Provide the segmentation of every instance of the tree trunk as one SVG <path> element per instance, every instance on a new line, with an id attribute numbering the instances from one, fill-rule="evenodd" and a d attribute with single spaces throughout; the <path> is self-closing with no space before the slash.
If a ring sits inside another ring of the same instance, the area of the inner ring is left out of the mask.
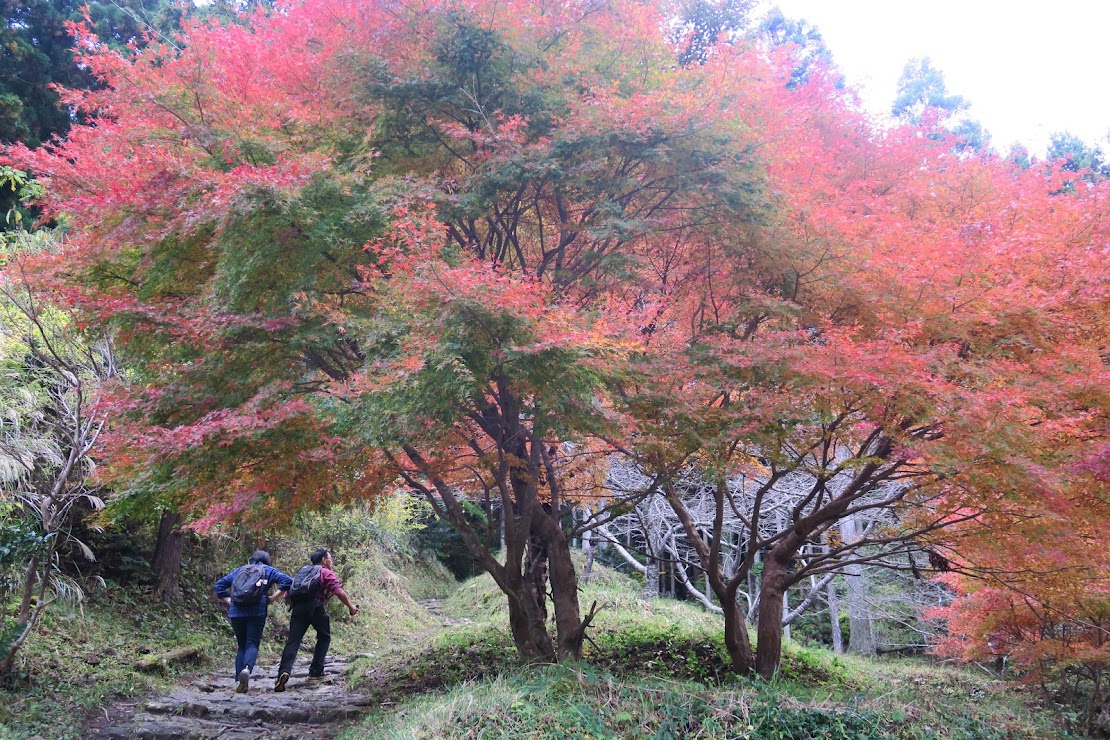
<path id="1" fill-rule="evenodd" d="M 582 646 L 588 621 L 584 623 L 581 617 L 578 595 L 578 584 L 569 544 L 558 522 L 552 522 L 548 541 L 549 567 L 553 606 L 555 613 L 558 656 L 559 661 L 568 660 L 577 660 L 581 658 Z"/>
<path id="2" fill-rule="evenodd" d="M 644 515 L 640 512 L 639 517 L 644 538 L 645 548 L 645 569 L 644 573 L 645 581 L 641 597 L 647 600 L 658 598 L 660 591 L 660 583 L 662 572 L 662 561 L 660 557 L 664 543 L 662 538 L 658 536 L 654 522 L 646 521 Z"/>
<path id="3" fill-rule="evenodd" d="M 548 549 L 545 543 L 534 529 L 528 540 L 525 556 L 523 572 L 525 581 L 537 606 L 542 619 L 546 621 L 547 615 L 546 603 L 547 599 L 548 567 Z"/>
<path id="4" fill-rule="evenodd" d="M 781 660 L 783 607 L 786 587 L 786 567 L 773 553 L 765 559 L 761 588 L 757 626 L 756 671 L 764 678 L 770 680 L 778 669 Z"/>
<path id="5" fill-rule="evenodd" d="M 725 623 L 725 646 L 730 658 L 732 670 L 741 675 L 750 675 L 754 669 L 754 663 L 745 615 L 736 599 L 736 595 L 734 591 L 730 597 L 719 595 Z"/>
<path id="6" fill-rule="evenodd" d="M 646 568 L 644 573 L 645 581 L 642 591 L 642 597 L 646 600 L 651 600 L 659 597 L 660 564 L 658 560 L 649 555 L 645 564 Z"/>
<path id="7" fill-rule="evenodd" d="M 830 625 L 832 641 L 832 646 L 835 653 L 840 654 L 844 652 L 843 639 L 839 619 L 839 604 L 837 596 L 835 581 L 831 579 L 826 587 L 827 589 L 827 596 L 830 618 Z"/>
<path id="8" fill-rule="evenodd" d="M 847 587 L 849 615 L 849 638 L 848 653 L 860 655 L 874 655 L 876 651 L 875 641 L 872 629 L 872 620 L 866 602 L 866 586 L 860 565 L 850 565 L 845 568 Z"/>
<path id="9" fill-rule="evenodd" d="M 785 622 L 783 629 L 783 638 L 786 642 L 790 642 L 791 640 L 790 620 L 784 620 Z M 783 610 L 784 614 L 788 614 L 790 609 L 789 594 L 789 589 L 786 589 L 783 594 Z"/>
<path id="10" fill-rule="evenodd" d="M 555 662 L 556 653 L 538 604 L 536 604 L 530 586 L 521 582 L 515 592 L 507 594 L 508 598 L 510 629 L 519 655 L 525 662 Z"/>
<path id="11" fill-rule="evenodd" d="M 180 528 L 180 515 L 172 509 L 164 509 L 161 516 L 153 565 L 157 578 L 156 597 L 167 603 L 179 604 L 183 601 L 180 585 L 180 574 L 183 550 L 184 536 Z"/>
<path id="12" fill-rule="evenodd" d="M 506 551 L 506 519 L 507 513 L 503 505 L 499 510 L 500 547 L 501 551 Z"/>
<path id="13" fill-rule="evenodd" d="M 596 547 L 593 540 L 593 530 L 587 529 L 582 532 L 582 545 L 585 556 L 585 563 L 582 574 L 581 581 L 583 586 L 588 585 L 590 579 L 592 575 L 592 570 L 596 554 Z"/>
<path id="14" fill-rule="evenodd" d="M 26 619 L 19 618 L 19 632 L 9 644 L 0 660 L 0 678 L 7 679 L 11 674 L 14 667 L 14 661 L 17 653 L 32 631 L 39 617 L 46 606 L 46 593 L 50 585 L 54 550 L 52 545 L 43 558 L 34 556 L 26 576 L 24 603 L 29 604 L 33 599 L 37 602 L 29 609 Z M 37 569 L 40 562 L 45 564 L 42 575 L 38 576 Z M 38 584 L 37 599 L 34 599 L 34 586 L 37 580 Z"/>
<path id="15" fill-rule="evenodd" d="M 32 604 L 34 597 L 34 591 L 38 576 L 39 555 L 32 555 L 25 573 L 25 580 L 19 609 L 17 619 L 20 624 L 24 624 L 28 622 L 31 616 Z"/>
<path id="16" fill-rule="evenodd" d="M 845 580 L 847 585 L 847 593 L 850 627 L 848 653 L 862 655 L 875 655 L 875 644 L 870 613 L 866 602 L 866 583 L 864 579 L 862 565 L 852 564 L 844 567 Z M 855 519 L 849 518 L 842 521 L 840 526 L 843 541 L 849 544 L 857 541 L 858 535 Z"/>

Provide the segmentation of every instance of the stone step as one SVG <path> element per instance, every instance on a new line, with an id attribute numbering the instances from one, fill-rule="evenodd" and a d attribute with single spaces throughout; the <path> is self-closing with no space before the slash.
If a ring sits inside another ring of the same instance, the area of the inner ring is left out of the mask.
<path id="1" fill-rule="evenodd" d="M 234 693 L 236 683 L 223 674 L 213 674 L 193 681 L 190 685 L 175 688 L 163 696 L 146 701 L 139 712 L 124 724 L 100 729 L 96 736 L 103 738 L 140 738 L 166 740 L 208 740 L 212 738 L 227 738 L 231 740 L 254 740 L 261 737 L 276 740 L 322 740 L 338 734 L 339 724 L 355 720 L 377 704 L 370 696 L 347 692 L 344 676 L 348 663 L 341 658 L 326 661 L 324 679 L 308 681 L 307 667 L 295 668 L 283 694 L 272 691 L 277 672 L 277 665 L 255 669 L 248 694 Z"/>

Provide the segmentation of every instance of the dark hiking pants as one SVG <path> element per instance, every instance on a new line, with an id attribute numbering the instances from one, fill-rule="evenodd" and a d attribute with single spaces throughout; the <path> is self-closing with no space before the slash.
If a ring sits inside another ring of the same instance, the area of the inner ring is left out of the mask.
<path id="1" fill-rule="evenodd" d="M 245 668 L 252 672 L 255 665 L 266 620 L 266 614 L 259 616 L 235 617 L 229 618 L 237 641 L 237 650 L 235 664 L 235 678 Z"/>
<path id="2" fill-rule="evenodd" d="M 309 676 L 322 676 L 324 669 L 324 661 L 331 641 L 330 618 L 323 604 L 313 598 L 309 601 L 293 604 L 290 617 L 289 635 L 282 654 L 278 675 L 291 672 L 305 632 L 310 625 L 316 630 L 316 644 L 309 670 Z"/>

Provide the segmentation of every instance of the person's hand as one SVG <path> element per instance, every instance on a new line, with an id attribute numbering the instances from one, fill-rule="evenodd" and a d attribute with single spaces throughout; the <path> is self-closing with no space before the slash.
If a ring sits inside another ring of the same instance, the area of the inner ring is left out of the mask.
<path id="1" fill-rule="evenodd" d="M 349 609 L 350 616 L 353 617 L 357 615 L 359 611 L 359 606 L 353 603 Z"/>
<path id="2" fill-rule="evenodd" d="M 285 596 L 287 592 L 279 590 L 273 594 L 268 597 L 268 603 L 272 605 L 277 601 L 281 599 Z"/>
<path id="3" fill-rule="evenodd" d="M 231 603 L 231 601 L 230 597 L 224 597 L 219 600 L 226 606 L 229 607 Z"/>

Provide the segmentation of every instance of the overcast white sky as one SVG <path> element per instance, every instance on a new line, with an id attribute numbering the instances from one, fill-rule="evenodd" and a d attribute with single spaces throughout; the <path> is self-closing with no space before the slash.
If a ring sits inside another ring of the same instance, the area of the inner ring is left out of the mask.
<path id="1" fill-rule="evenodd" d="M 1110 55 L 1104 42 L 1110 32 L 1110 0 L 834 0 L 763 0 L 757 14 L 776 4 L 788 18 L 804 18 L 818 27 L 837 64 L 851 85 L 857 87 L 867 108 L 878 113 L 889 112 L 901 71 L 911 57 L 930 56 L 934 67 L 943 72 L 949 93 L 963 95 L 971 104 L 970 117 L 978 119 L 990 133 L 995 148 L 1006 153 L 1011 142 L 1022 142 L 1034 155 L 1043 156 L 1051 133 L 1065 130 L 1106 150 L 1110 123 Z"/>

